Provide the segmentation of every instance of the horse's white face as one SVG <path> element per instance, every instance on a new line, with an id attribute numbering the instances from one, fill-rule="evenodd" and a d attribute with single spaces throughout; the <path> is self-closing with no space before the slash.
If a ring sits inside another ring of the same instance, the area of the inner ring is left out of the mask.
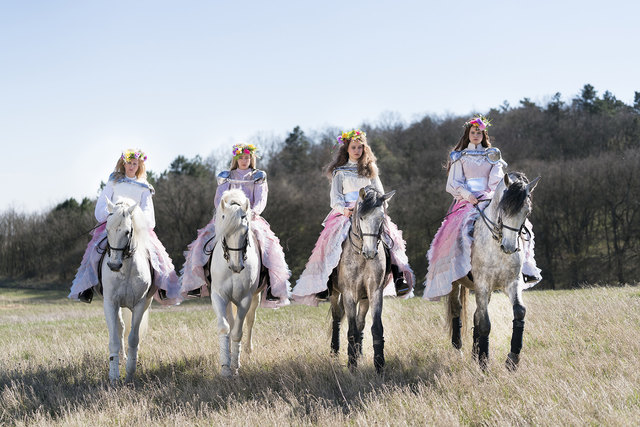
<path id="1" fill-rule="evenodd" d="M 221 240 L 223 253 L 230 270 L 235 273 L 240 273 L 244 268 L 244 262 L 246 258 L 247 247 L 250 243 L 249 230 L 250 228 L 249 219 L 247 215 L 248 206 L 244 207 L 236 203 L 227 204 L 223 198 L 219 207 L 223 210 L 222 217 L 224 226 L 219 230 L 223 234 Z"/>
<path id="2" fill-rule="evenodd" d="M 131 250 L 130 246 L 133 230 L 133 224 L 132 215 L 135 205 L 128 208 L 121 205 L 114 205 L 108 201 L 108 210 L 110 213 L 106 224 L 108 251 L 108 259 L 107 264 L 112 271 L 119 271 L 123 263 L 123 255 Z"/>

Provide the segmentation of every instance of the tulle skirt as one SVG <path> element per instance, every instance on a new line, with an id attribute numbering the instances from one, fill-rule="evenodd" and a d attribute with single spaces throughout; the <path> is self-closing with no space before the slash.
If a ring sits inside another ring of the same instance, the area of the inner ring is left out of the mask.
<path id="1" fill-rule="evenodd" d="M 429 263 L 425 283 L 424 298 L 437 301 L 441 296 L 448 295 L 452 289 L 452 283 L 468 274 L 471 270 L 471 254 L 474 225 L 480 215 L 474 205 L 466 201 L 459 201 L 453 205 L 448 216 L 443 221 L 432 242 L 427 255 Z M 534 286 L 541 280 L 541 271 L 536 265 L 534 257 L 534 236 L 531 222 L 526 220 L 525 225 L 531 232 L 530 240 L 522 242 L 525 259 L 522 269 L 523 273 L 536 279 L 525 283 L 524 289 Z"/>
<path id="2" fill-rule="evenodd" d="M 261 307 L 268 308 L 276 308 L 289 305 L 290 285 L 289 280 L 291 273 L 286 263 L 283 250 L 278 239 L 272 231 L 268 222 L 258 215 L 254 215 L 251 225 L 254 237 L 258 243 L 260 250 L 262 264 L 268 269 L 272 295 L 276 297 L 278 301 L 268 301 L 263 294 L 261 301 Z M 198 230 L 198 237 L 189 245 L 185 255 L 185 262 L 181 276 L 181 292 L 184 298 L 189 291 L 200 288 L 200 296 L 209 296 L 205 274 L 205 266 L 213 249 L 213 238 L 215 234 L 215 222 L 213 218 L 203 229 Z"/>
<path id="3" fill-rule="evenodd" d="M 153 284 L 159 289 L 166 291 L 167 298 L 161 300 L 157 290 L 153 297 L 162 305 L 174 305 L 181 301 L 178 280 L 171 258 L 153 230 L 149 230 L 149 259 L 154 272 Z M 80 266 L 74 279 L 68 297 L 77 300 L 80 293 L 99 284 L 98 275 L 98 264 L 106 246 L 106 239 L 100 248 L 100 245 L 106 237 L 106 223 L 93 230 L 93 236 L 86 249 Z"/>
<path id="4" fill-rule="evenodd" d="M 324 221 L 324 228 L 319 237 L 303 272 L 292 291 L 292 296 L 295 302 L 313 306 L 318 306 L 316 294 L 326 290 L 329 277 L 332 272 L 338 265 L 342 251 L 342 244 L 347 238 L 351 224 L 351 220 L 342 214 L 333 210 Z M 415 278 L 406 255 L 406 244 L 402 237 L 402 233 L 392 221 L 385 215 L 384 229 L 389 238 L 388 247 L 390 247 L 391 262 L 402 271 L 411 291 L 402 298 L 408 298 L 413 296 L 413 289 Z M 384 296 L 395 296 L 395 287 L 391 276 L 385 286 Z"/>

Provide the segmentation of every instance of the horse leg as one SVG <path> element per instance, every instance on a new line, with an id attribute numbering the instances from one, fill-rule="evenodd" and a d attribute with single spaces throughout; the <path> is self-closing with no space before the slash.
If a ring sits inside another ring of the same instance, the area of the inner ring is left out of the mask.
<path id="1" fill-rule="evenodd" d="M 347 335 L 348 341 L 348 366 L 351 371 L 354 371 L 357 366 L 358 351 L 357 350 L 357 340 L 356 335 L 358 334 L 356 317 L 357 315 L 357 305 L 354 296 L 350 293 L 342 293 L 343 305 L 348 322 L 348 331 Z"/>
<path id="2" fill-rule="evenodd" d="M 237 306 L 237 313 L 232 327 L 230 333 L 230 347 L 231 345 L 230 353 L 230 368 L 233 374 L 236 374 L 240 366 L 239 360 L 241 349 L 241 343 L 243 332 L 242 330 L 245 318 L 252 304 L 253 296 L 249 295 L 242 299 Z"/>
<path id="3" fill-rule="evenodd" d="M 382 320 L 383 296 L 383 289 L 381 286 L 378 290 L 370 293 L 370 300 L 372 323 L 371 331 L 373 339 L 374 359 L 374 366 L 378 374 L 382 374 L 385 363 L 384 352 L 384 334 Z"/>
<path id="4" fill-rule="evenodd" d="M 452 290 L 448 296 L 447 315 L 451 329 L 451 341 L 454 348 L 459 350 L 462 346 L 461 332 L 462 328 L 461 314 L 462 308 L 460 297 L 461 285 L 457 282 L 452 283 Z"/>
<path id="5" fill-rule="evenodd" d="M 358 313 L 356 321 L 357 325 L 356 343 L 359 356 L 362 356 L 362 348 L 363 332 L 365 325 L 366 319 L 366 315 L 369 309 L 369 299 L 364 299 L 359 301 L 358 306 Z"/>
<path id="6" fill-rule="evenodd" d="M 477 307 L 474 316 L 474 348 L 473 353 L 475 358 L 476 356 L 480 366 L 484 370 L 487 364 L 489 352 L 489 336 L 491 328 L 491 325 L 488 312 L 488 305 L 491 294 L 489 290 L 480 290 L 476 289 L 476 303 Z"/>
<path id="7" fill-rule="evenodd" d="M 219 295 L 212 292 L 211 297 L 212 304 L 217 318 L 217 326 L 219 337 L 219 347 L 220 355 L 221 375 L 224 377 L 228 377 L 232 376 L 232 372 L 230 368 L 230 359 L 229 336 L 230 327 L 226 317 L 227 313 L 227 309 L 229 302 L 225 300 Z"/>
<path id="8" fill-rule="evenodd" d="M 335 356 L 339 355 L 340 328 L 341 322 L 345 314 L 341 294 L 338 292 L 334 292 L 330 295 L 332 322 L 331 351 L 331 354 Z"/>
<path id="9" fill-rule="evenodd" d="M 245 341 L 245 347 L 247 354 L 251 354 L 253 349 L 252 342 L 252 330 L 255 322 L 256 316 L 256 311 L 260 301 L 260 296 L 261 295 L 257 294 L 253 296 L 249 310 L 246 317 L 246 331 L 247 337 Z"/>
<path id="10" fill-rule="evenodd" d="M 120 307 L 105 298 L 103 305 L 104 312 L 109 335 L 109 378 L 112 384 L 114 384 L 120 379 L 119 360 L 119 354 L 121 349 L 122 341 L 120 333 L 123 327 L 120 323 L 121 321 L 120 312 Z"/>
<path id="11" fill-rule="evenodd" d="M 522 341 L 525 321 L 526 309 L 521 303 L 522 299 L 522 289 L 519 285 L 519 281 L 515 281 L 508 286 L 506 290 L 512 304 L 514 317 L 510 351 L 507 357 L 505 364 L 507 369 L 514 371 L 517 369 L 519 362 L 519 356 L 522 346 Z"/>
<path id="12" fill-rule="evenodd" d="M 135 373 L 137 361 L 138 347 L 140 339 L 140 327 L 145 314 L 150 306 L 152 299 L 148 298 L 139 302 L 132 310 L 131 325 L 130 332 L 128 338 L 128 342 L 126 370 L 126 374 L 125 381 L 132 381 Z"/>

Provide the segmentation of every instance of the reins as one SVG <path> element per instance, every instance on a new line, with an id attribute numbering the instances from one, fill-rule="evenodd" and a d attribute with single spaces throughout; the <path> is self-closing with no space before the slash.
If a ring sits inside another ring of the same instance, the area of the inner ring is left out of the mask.
<path id="1" fill-rule="evenodd" d="M 529 241 L 531 237 L 531 231 L 525 226 L 525 222 L 523 222 L 519 229 L 503 224 L 501 215 L 498 214 L 497 222 L 492 221 L 485 213 L 486 208 L 490 205 L 487 205 L 483 210 L 478 207 L 480 202 L 490 201 L 493 199 L 483 199 L 478 201 L 478 204 L 474 205 L 475 208 L 478 212 L 483 221 L 492 235 L 493 239 L 499 242 L 502 238 L 502 230 L 505 229 L 516 232 L 520 235 L 517 241 L 517 245 L 516 251 L 520 251 L 520 237 L 525 241 Z M 523 236 L 524 232 L 529 236 L 526 240 Z"/>

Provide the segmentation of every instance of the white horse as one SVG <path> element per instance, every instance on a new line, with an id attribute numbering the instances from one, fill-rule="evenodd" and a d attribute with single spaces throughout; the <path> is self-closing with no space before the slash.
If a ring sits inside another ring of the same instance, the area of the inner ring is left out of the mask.
<path id="1" fill-rule="evenodd" d="M 516 172 L 506 174 L 495 190 L 494 196 L 488 205 L 480 203 L 478 207 L 480 215 L 476 221 L 473 234 L 474 239 L 471 255 L 471 277 L 464 277 L 453 283 L 452 290 L 448 297 L 447 312 L 448 323 L 452 329 L 452 345 L 459 350 L 462 346 L 461 335 L 462 326 L 466 323 L 467 300 L 469 289 L 474 290 L 477 306 L 474 316 L 473 343 L 473 353 L 482 368 L 486 367 L 489 351 L 489 336 L 491 325 L 488 313 L 488 306 L 493 290 L 502 290 L 507 294 L 513 307 L 514 315 L 511 348 L 506 361 L 507 369 L 515 370 L 519 362 L 526 310 L 522 303 L 523 276 L 522 271 L 525 255 L 521 249 L 526 235 L 525 221 L 531 212 L 532 206 L 530 195 L 538 183 L 539 177 L 530 182 L 523 173 Z"/>
<path id="2" fill-rule="evenodd" d="M 106 223 L 107 239 L 106 253 L 101 269 L 103 292 L 103 306 L 109 334 L 109 379 L 114 384 L 120 379 L 119 360 L 121 351 L 126 362 L 126 381 L 132 381 L 136 368 L 138 348 L 141 334 L 146 331 L 148 323 L 148 313 L 155 290 L 152 284 L 152 271 L 148 256 L 148 227 L 143 213 L 133 200 L 126 199 L 114 204 L 108 201 L 109 216 Z M 124 355 L 124 338 L 128 331 L 128 347 Z M 130 315 L 126 309 L 123 316 L 122 306 L 129 309 Z"/>
<path id="3" fill-rule="evenodd" d="M 251 334 L 259 301 L 259 283 L 261 264 L 259 252 L 251 227 L 252 213 L 249 200 L 241 190 L 233 189 L 224 192 L 216 212 L 214 248 L 211 257 L 210 267 L 211 281 L 211 301 L 217 316 L 217 326 L 219 335 L 221 374 L 225 377 L 230 377 L 238 372 L 244 321 L 247 321 L 246 351 L 251 354 L 252 346 Z"/>

